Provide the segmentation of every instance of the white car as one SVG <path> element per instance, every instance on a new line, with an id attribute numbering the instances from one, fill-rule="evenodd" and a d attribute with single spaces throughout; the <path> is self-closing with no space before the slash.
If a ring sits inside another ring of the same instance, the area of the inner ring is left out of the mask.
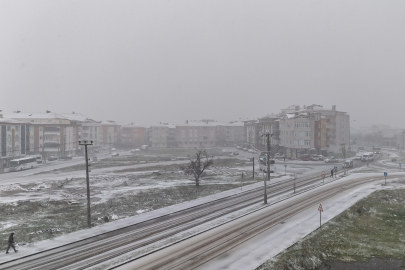
<path id="1" fill-rule="evenodd" d="M 111 155 L 113 156 L 111 157 L 118 156 L 119 156 L 119 153 L 115 152 L 114 151 Z"/>
<path id="2" fill-rule="evenodd" d="M 252 149 L 249 149 L 248 152 L 250 153 L 254 153 L 256 152 Z"/>

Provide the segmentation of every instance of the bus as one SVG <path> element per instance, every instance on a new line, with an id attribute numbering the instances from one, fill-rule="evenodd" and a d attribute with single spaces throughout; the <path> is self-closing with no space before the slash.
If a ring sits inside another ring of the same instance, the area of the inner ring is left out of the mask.
<path id="1" fill-rule="evenodd" d="M 381 148 L 376 146 L 374 146 L 373 149 L 373 153 L 376 154 L 380 154 L 381 152 Z"/>
<path id="2" fill-rule="evenodd" d="M 11 160 L 10 163 L 10 171 L 18 171 L 32 168 L 37 167 L 37 158 L 34 156 L 29 156 L 23 158 Z"/>

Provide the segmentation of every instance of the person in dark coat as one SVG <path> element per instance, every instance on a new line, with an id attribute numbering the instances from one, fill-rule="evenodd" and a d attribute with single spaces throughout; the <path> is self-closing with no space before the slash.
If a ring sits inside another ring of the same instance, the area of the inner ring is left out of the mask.
<path id="1" fill-rule="evenodd" d="M 331 172 L 331 176 L 329 177 L 333 178 L 333 176 L 334 170 L 332 168 Z"/>
<path id="2" fill-rule="evenodd" d="M 6 252 L 6 254 L 10 252 L 8 252 L 10 247 L 12 247 L 16 253 L 18 251 L 15 249 L 14 242 L 14 236 L 13 238 L 14 233 L 11 233 L 8 240 L 8 247 Z"/>

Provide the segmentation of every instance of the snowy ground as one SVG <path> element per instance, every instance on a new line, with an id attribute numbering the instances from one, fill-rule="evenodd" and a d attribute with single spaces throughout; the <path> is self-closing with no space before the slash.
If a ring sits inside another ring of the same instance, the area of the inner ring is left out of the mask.
<path id="1" fill-rule="evenodd" d="M 197 269 L 202 270 L 207 269 L 254 269 L 262 264 L 307 235 L 319 227 L 319 214 L 318 210 L 319 204 L 317 204 L 312 207 L 259 235 L 199 267 Z M 351 206 L 361 199 L 378 189 L 403 188 L 405 187 L 403 183 L 394 183 L 387 186 L 383 185 L 385 180 L 378 180 L 378 181 L 360 186 L 344 192 L 330 199 L 321 202 L 324 210 L 322 214 L 322 222 L 325 223 Z M 371 174 L 363 174 L 357 173 L 341 179 L 340 181 L 354 181 L 358 178 L 373 175 L 381 177 L 381 173 Z M 399 176 L 405 176 L 405 173 L 393 173 Z M 395 182 L 395 180 L 390 180 L 389 183 Z"/>
<path id="2" fill-rule="evenodd" d="M 86 229 L 86 196 L 84 172 L 74 170 L 50 172 L 43 174 L 33 174 L 28 171 L 21 172 L 16 178 L 3 178 L 0 183 L 0 212 L 1 216 L 0 229 L 4 242 L 11 231 L 16 232 L 16 238 L 21 252 L 7 257 L 0 257 L 0 261 L 22 256 L 118 228 L 218 198 L 263 185 L 262 180 L 264 176 L 256 165 L 255 181 L 252 181 L 252 163 L 247 159 L 254 155 L 243 153 L 239 156 L 222 158 L 216 161 L 215 166 L 208 171 L 199 190 L 195 189 L 193 180 L 178 171 L 179 166 L 185 160 L 175 160 L 155 162 L 151 164 L 139 164 L 93 169 L 90 176 L 92 217 L 93 229 Z M 296 174 L 300 177 L 329 170 L 333 165 L 320 162 L 289 161 L 276 163 L 276 173 L 272 173 L 273 181 L 283 181 L 290 178 L 290 174 Z M 167 241 L 171 242 L 244 213 L 258 206 L 246 209 L 173 237 L 137 252 L 141 253 L 148 249 L 164 245 Z M 150 199 L 158 196 L 170 199 L 157 203 Z M 102 218 L 106 216 L 113 222 L 105 223 Z M 153 171 L 159 171 L 162 175 L 152 175 Z M 56 167 L 63 169 L 62 164 Z M 286 168 L 287 176 L 283 177 Z M 243 171 L 244 179 L 240 178 Z"/>

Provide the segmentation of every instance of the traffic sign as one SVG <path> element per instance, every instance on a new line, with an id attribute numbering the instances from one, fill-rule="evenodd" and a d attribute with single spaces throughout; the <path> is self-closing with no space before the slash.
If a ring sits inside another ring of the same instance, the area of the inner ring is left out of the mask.
<path id="1" fill-rule="evenodd" d="M 266 157 L 263 157 L 263 161 L 266 161 L 267 160 Z"/>
<path id="2" fill-rule="evenodd" d="M 318 210 L 320 214 L 320 228 L 321 226 L 321 214 L 323 211 L 322 205 L 321 203 L 318 209 Z"/>
<path id="3" fill-rule="evenodd" d="M 335 172 L 337 170 L 337 166 L 335 166 L 334 168 Z"/>
<path id="4" fill-rule="evenodd" d="M 386 177 L 387 176 L 387 172 L 384 172 L 384 176 Z"/>

